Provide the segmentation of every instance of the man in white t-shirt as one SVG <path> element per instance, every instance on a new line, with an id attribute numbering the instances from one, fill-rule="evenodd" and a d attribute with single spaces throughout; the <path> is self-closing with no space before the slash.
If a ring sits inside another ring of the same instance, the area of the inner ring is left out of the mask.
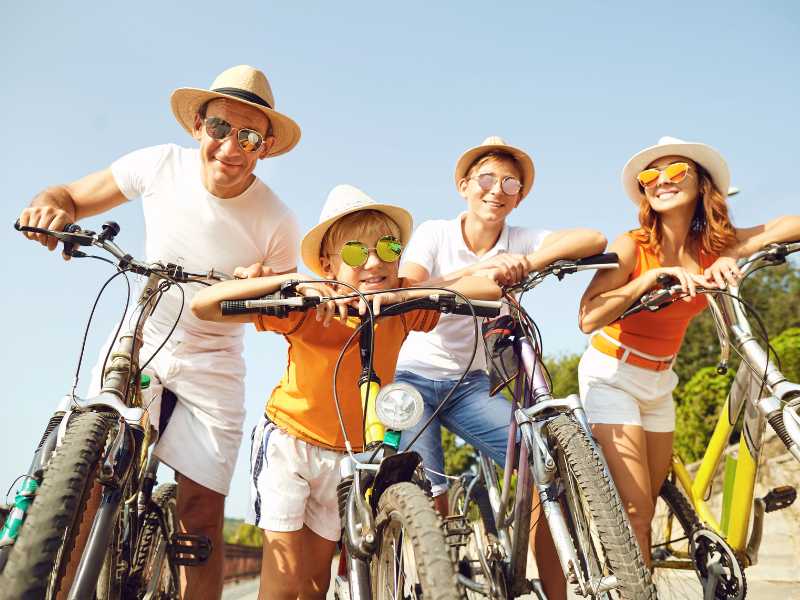
<path id="1" fill-rule="evenodd" d="M 505 220 L 532 188 L 534 176 L 534 163 L 526 152 L 505 143 L 500 137 L 489 137 L 482 144 L 464 152 L 457 162 L 455 176 L 456 188 L 467 204 L 467 211 L 452 220 L 425 221 L 417 228 L 402 255 L 400 273 L 411 284 L 481 273 L 492 277 L 500 284 L 513 284 L 532 270 L 538 270 L 559 259 L 576 259 L 604 251 L 606 240 L 600 232 L 589 229 L 573 229 L 551 232 L 544 230 L 509 226 Z M 447 513 L 447 491 L 440 427 L 444 426 L 503 466 L 506 455 L 512 406 L 504 397 L 490 395 L 485 355 L 479 342 L 474 361 L 470 364 L 474 343 L 474 329 L 471 316 L 442 315 L 437 326 L 427 334 L 409 333 L 399 355 L 395 381 L 412 384 L 422 394 L 425 405 L 423 417 L 415 428 L 403 432 L 400 446 L 405 447 L 419 434 L 412 448 L 421 454 L 437 508 L 443 514 Z M 537 544 L 535 554 L 548 598 L 562 598 L 565 591 L 557 557 L 549 537 L 540 540 L 534 535 Z M 465 371 L 467 375 L 429 426 L 419 432 Z"/>
<path id="2" fill-rule="evenodd" d="M 289 152 L 300 139 L 300 128 L 292 119 L 274 110 L 274 99 L 267 79 L 261 71 L 243 64 L 222 72 L 208 89 L 181 88 L 172 93 L 172 110 L 180 124 L 199 142 L 199 149 L 167 145 L 146 148 L 121 157 L 108 168 L 68 184 L 50 187 L 35 197 L 19 218 L 21 224 L 60 230 L 67 224 L 106 211 L 133 198 L 142 197 L 145 221 L 147 261 L 174 262 L 193 272 L 218 271 L 246 276 L 295 271 L 299 236 L 295 216 L 253 172 L 258 160 Z M 147 367 L 154 376 L 151 416 L 158 418 L 160 391 L 167 390 L 178 400 L 155 449 L 156 456 L 175 470 L 178 484 L 177 508 L 181 529 L 189 533 L 208 536 L 214 551 L 203 565 L 186 569 L 186 584 L 182 594 L 186 598 L 220 598 L 222 588 L 224 499 L 227 495 L 242 435 L 244 416 L 244 366 L 242 356 L 243 326 L 231 323 L 214 323 L 196 319 L 187 308 L 198 286 L 182 285 L 183 294 L 175 287 L 165 294 L 145 326 L 143 347 L 140 354 L 142 364 L 152 355 L 178 321 L 173 334 Z M 93 375 L 90 391 L 99 391 L 104 351 Z M 52 250 L 57 246 L 52 238 L 27 234 Z"/>

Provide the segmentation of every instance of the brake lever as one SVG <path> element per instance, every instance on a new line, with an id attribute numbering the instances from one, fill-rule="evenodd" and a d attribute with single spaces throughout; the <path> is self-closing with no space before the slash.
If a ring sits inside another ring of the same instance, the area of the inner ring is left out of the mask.
<path id="1" fill-rule="evenodd" d="M 75 249 L 75 246 L 92 246 L 95 240 L 95 233 L 88 230 L 84 231 L 76 224 L 67 224 L 62 232 L 37 227 L 27 226 L 21 226 L 18 219 L 13 226 L 16 230 L 22 232 L 28 232 L 44 234 L 55 238 L 63 243 L 63 253 L 72 257 L 86 257 L 85 253 Z"/>

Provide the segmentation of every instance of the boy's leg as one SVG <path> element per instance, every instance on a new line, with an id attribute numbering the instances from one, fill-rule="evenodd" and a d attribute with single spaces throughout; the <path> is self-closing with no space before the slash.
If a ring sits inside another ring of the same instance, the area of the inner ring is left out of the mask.
<path id="1" fill-rule="evenodd" d="M 305 526 L 300 531 L 284 532 L 264 531 L 264 539 L 262 565 L 258 600 L 321 600 L 325 598 L 330 583 L 331 565 L 337 543 L 321 537 Z"/>
<path id="2" fill-rule="evenodd" d="M 446 515 L 448 511 L 447 490 L 447 479 L 438 473 L 444 473 L 444 456 L 442 448 L 440 419 L 437 418 L 425 429 L 410 449 L 419 453 L 422 458 L 428 480 L 431 482 L 435 505 L 440 514 Z M 433 413 L 441 400 L 437 393 L 435 382 L 406 371 L 396 373 L 395 382 L 405 382 L 415 387 L 423 396 L 424 408 L 421 420 L 415 427 L 402 432 L 400 448 L 405 449 L 409 442 L 416 437 Z"/>

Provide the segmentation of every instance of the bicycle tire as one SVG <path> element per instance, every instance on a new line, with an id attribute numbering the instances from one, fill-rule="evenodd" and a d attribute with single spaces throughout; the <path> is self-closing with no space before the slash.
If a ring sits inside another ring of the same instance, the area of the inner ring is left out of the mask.
<path id="1" fill-rule="evenodd" d="M 646 567 L 625 511 L 603 460 L 596 451 L 588 433 L 571 414 L 561 414 L 548 422 L 547 429 L 555 446 L 556 460 L 563 485 L 562 501 L 567 522 L 584 576 L 589 580 L 613 573 L 618 582 L 618 588 L 600 594 L 599 598 L 621 598 L 625 600 L 656 600 L 657 596 L 650 572 Z"/>
<path id="2" fill-rule="evenodd" d="M 431 501 L 417 485 L 407 482 L 401 482 L 388 487 L 379 500 L 377 517 L 379 540 L 378 549 L 371 562 L 373 600 L 396 600 L 423 597 L 427 600 L 461 600 L 454 569 L 442 529 L 442 522 Z"/>
<path id="3" fill-rule="evenodd" d="M 703 598 L 703 590 L 693 562 L 690 557 L 689 544 L 690 534 L 702 525 L 688 500 L 679 488 L 668 478 L 661 487 L 653 521 L 651 543 L 651 555 L 653 559 L 653 581 L 657 588 L 660 600 L 676 600 L 684 598 Z"/>
<path id="4" fill-rule="evenodd" d="M 112 415 L 95 412 L 75 413 L 70 420 L 62 444 L 54 452 L 45 470 L 43 479 L 27 515 L 24 535 L 20 536 L 4 570 L 0 598 L 12 600 L 39 600 L 53 596 L 59 591 L 61 580 L 74 548 L 75 539 L 83 526 L 91 527 L 91 519 L 84 518 L 85 505 L 95 482 L 95 476 L 105 448 L 107 438 L 116 422 Z"/>
<path id="5" fill-rule="evenodd" d="M 165 533 L 158 514 L 153 511 L 147 512 L 144 517 L 129 579 L 129 597 L 138 599 L 180 600 L 180 583 L 176 576 L 177 572 L 169 560 L 168 547 L 177 523 L 176 508 L 177 488 L 176 484 L 163 484 L 156 489 L 151 500 L 163 513 L 167 528 Z"/>

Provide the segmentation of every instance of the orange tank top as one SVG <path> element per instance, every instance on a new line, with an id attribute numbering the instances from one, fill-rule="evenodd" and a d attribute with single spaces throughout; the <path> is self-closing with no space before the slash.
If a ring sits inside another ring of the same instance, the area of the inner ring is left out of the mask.
<path id="1" fill-rule="evenodd" d="M 699 294 L 691 302 L 677 301 L 656 312 L 643 311 L 621 320 L 616 321 L 604 327 L 602 332 L 625 346 L 646 354 L 661 357 L 673 356 L 677 354 L 690 321 L 707 307 L 706 295 Z M 636 242 L 638 251 L 636 266 L 627 281 L 633 280 L 648 271 L 662 266 L 658 257 L 653 251 Z M 717 257 L 701 251 L 699 259 L 701 272 L 715 261 Z"/>

